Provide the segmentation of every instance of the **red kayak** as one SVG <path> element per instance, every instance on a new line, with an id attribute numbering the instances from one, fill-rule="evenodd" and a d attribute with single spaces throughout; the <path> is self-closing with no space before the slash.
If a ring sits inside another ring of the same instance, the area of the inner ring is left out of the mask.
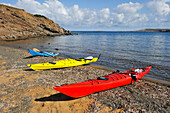
<path id="1" fill-rule="evenodd" d="M 96 79 L 84 81 L 84 82 L 69 84 L 67 84 L 59 86 L 54 86 L 54 89 L 68 96 L 76 98 L 81 97 L 92 94 L 93 93 L 110 89 L 126 85 L 133 83 L 136 81 L 137 81 L 142 78 L 145 74 L 149 73 L 150 70 L 152 66 L 149 66 L 149 67 L 138 69 L 132 69 L 131 71 L 127 71 L 120 73 L 112 73 L 112 74 L 101 77 L 96 78 Z"/>

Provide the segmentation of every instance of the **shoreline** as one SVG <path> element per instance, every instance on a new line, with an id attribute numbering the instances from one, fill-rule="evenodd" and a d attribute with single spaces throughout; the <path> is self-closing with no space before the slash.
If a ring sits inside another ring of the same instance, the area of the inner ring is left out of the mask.
<path id="1" fill-rule="evenodd" d="M 84 113 L 89 112 L 100 112 L 98 113 L 107 112 L 144 112 L 148 111 L 151 112 L 155 111 L 160 112 L 160 111 L 164 112 L 169 111 L 168 100 L 170 88 L 166 86 L 161 84 L 154 83 L 146 80 L 141 80 L 129 85 L 96 93 L 80 98 L 72 98 L 62 94 L 57 91 L 53 89 L 53 86 L 58 84 L 59 85 L 67 83 L 73 83 L 86 80 L 95 78 L 99 76 L 109 75 L 111 71 L 107 69 L 105 70 L 100 67 L 98 69 L 97 66 L 92 65 L 72 67 L 68 68 L 52 70 L 40 71 L 32 71 L 26 66 L 28 63 L 32 63 L 47 62 L 55 60 L 60 60 L 60 56 L 56 59 L 49 57 L 39 57 L 27 58 L 31 54 L 26 50 L 9 47 L 0 46 L 0 86 L 1 90 L 0 95 L 0 112 L 32 112 L 36 113 L 41 112 L 53 112 L 51 113 L 60 112 L 69 112 L 67 113 L 76 112 Z"/>
<path id="2" fill-rule="evenodd" d="M 170 86 L 170 83 L 169 83 L 165 81 L 160 80 L 160 81 L 156 79 L 152 78 L 147 78 L 145 77 L 141 79 L 145 80 L 156 83 L 161 84 L 168 86 Z M 112 72 L 116 71 L 113 69 L 109 69 L 101 66 L 95 65 L 88 65 L 88 66 L 100 69 Z M 20 49 L 23 50 L 28 51 L 19 47 L 10 47 L 10 48 Z M 0 45 L 1 48 L 1 46 L 5 47 L 9 47 L 9 46 L 4 45 Z M 64 59 L 64 57 L 60 57 L 59 59 Z"/>
<path id="3" fill-rule="evenodd" d="M 150 77 L 146 78 L 145 77 L 141 79 L 145 80 L 156 83 L 161 84 L 168 86 L 170 86 L 170 83 L 167 82 L 162 80 L 159 81 L 159 80 L 152 78 L 148 78 Z M 109 69 L 101 66 L 95 65 L 89 65 L 89 66 L 100 69 L 112 72 L 116 71 L 113 69 Z M 19 47 L 16 47 L 17 48 L 15 49 L 19 49 L 26 50 Z M 60 59 L 64 59 L 64 57 L 60 57 Z M 8 46 L 3 46 L 6 47 L 10 47 Z M 11 48 L 15 48 L 15 47 L 11 47 Z M 2 46 L 1 44 L 0 46 Z"/>
<path id="4" fill-rule="evenodd" d="M 22 36 L 22 38 L 15 38 L 17 39 L 11 38 L 12 39 L 2 40 L 0 37 L 0 41 L 8 42 L 12 42 L 21 40 L 25 40 L 38 38 L 49 37 L 61 36 L 68 35 L 73 35 L 71 32 L 69 33 L 57 33 L 42 35 L 28 36 Z M 13 36 L 16 37 L 18 36 Z"/>

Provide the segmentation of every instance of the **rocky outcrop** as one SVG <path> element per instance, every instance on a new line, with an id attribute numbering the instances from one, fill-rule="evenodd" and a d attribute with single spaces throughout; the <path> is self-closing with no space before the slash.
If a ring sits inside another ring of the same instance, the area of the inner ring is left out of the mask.
<path id="1" fill-rule="evenodd" d="M 65 30 L 65 29 L 60 27 L 59 25 L 55 23 L 51 20 L 44 16 L 36 14 L 37 15 L 35 15 L 25 12 L 25 10 L 9 6 L 2 4 L 0 4 L 0 40 L 16 40 L 28 38 L 33 37 L 47 36 L 64 35 L 69 35 L 72 33 L 69 31 Z"/>

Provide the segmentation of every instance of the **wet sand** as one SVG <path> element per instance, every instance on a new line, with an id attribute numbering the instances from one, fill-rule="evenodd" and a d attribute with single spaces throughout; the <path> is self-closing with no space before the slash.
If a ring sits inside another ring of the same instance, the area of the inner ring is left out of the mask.
<path id="1" fill-rule="evenodd" d="M 42 57 L 34 57 L 30 58 L 29 56 L 31 56 L 29 52 L 25 50 L 6 47 L 0 46 L 0 86 L 1 90 L 0 95 L 0 112 L 22 112 L 39 113 L 37 112 L 46 113 L 76 113 L 101 112 L 99 113 L 108 112 L 151 112 L 149 113 L 158 112 L 163 112 L 167 113 L 170 112 L 170 103 L 169 96 L 170 92 L 169 85 L 161 83 L 153 82 L 143 79 L 131 85 L 126 86 L 96 93 L 88 96 L 76 99 L 67 96 L 53 89 L 53 85 L 59 85 L 67 83 L 73 83 L 95 78 L 99 76 L 104 76 L 113 72 L 110 70 L 99 68 L 90 65 L 73 67 L 69 68 L 42 71 L 33 71 L 27 67 L 27 63 L 28 64 L 53 61 L 63 59 L 59 57 L 55 58 L 57 59 L 52 58 Z"/>

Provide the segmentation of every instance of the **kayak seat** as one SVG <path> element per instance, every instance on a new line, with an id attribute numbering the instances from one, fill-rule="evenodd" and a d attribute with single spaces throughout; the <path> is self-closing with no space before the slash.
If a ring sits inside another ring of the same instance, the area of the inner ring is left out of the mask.
<path id="1" fill-rule="evenodd" d="M 108 78 L 102 77 L 97 77 L 97 80 L 108 80 Z"/>
<path id="2" fill-rule="evenodd" d="M 52 64 L 56 64 L 57 63 L 51 62 L 48 63 Z"/>
<path id="3" fill-rule="evenodd" d="M 74 59 L 77 61 L 82 61 L 82 59 Z"/>
<path id="4" fill-rule="evenodd" d="M 131 74 L 132 79 L 136 81 L 137 79 L 135 74 Z"/>

